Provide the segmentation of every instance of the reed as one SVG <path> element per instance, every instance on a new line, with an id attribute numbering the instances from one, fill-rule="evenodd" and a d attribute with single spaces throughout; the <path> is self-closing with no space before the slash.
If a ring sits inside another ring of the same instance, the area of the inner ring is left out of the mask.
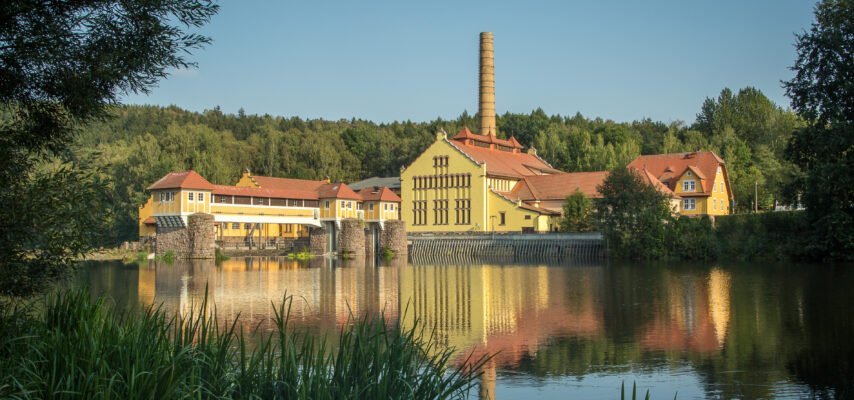
<path id="1" fill-rule="evenodd" d="M 466 359 L 456 367 L 451 365 L 452 349 L 436 348 L 421 328 L 403 329 L 396 324 L 387 324 L 383 317 L 362 317 L 342 327 L 333 341 L 289 325 L 291 298 L 286 296 L 274 309 L 274 329 L 270 332 L 245 335 L 238 319 L 226 324 L 220 323 L 215 310 L 206 300 L 186 313 L 172 315 L 157 306 L 128 311 L 120 310 L 103 298 L 93 300 L 86 291 L 78 290 L 50 295 L 42 303 L 0 309 L 0 398 L 121 398 L 125 399 L 178 398 L 240 399 L 244 398 L 333 399 L 377 398 L 465 398 L 481 373 L 481 368 L 488 358 Z"/>

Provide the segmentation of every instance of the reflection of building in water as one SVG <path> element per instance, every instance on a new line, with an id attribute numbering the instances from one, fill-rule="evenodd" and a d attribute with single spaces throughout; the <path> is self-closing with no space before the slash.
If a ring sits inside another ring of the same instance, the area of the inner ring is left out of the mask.
<path id="1" fill-rule="evenodd" d="M 339 267 L 331 265 L 331 261 L 320 258 L 310 264 L 302 263 L 281 257 L 235 258 L 216 266 L 212 260 L 177 260 L 174 264 L 158 263 L 152 267 L 140 267 L 138 295 L 143 304 L 161 304 L 167 312 L 178 312 L 185 314 L 202 303 L 207 289 L 208 301 L 216 305 L 217 316 L 223 321 L 231 321 L 239 316 L 241 324 L 248 330 L 259 324 L 270 327 L 275 316 L 273 305 L 278 306 L 286 295 L 292 298 L 290 306 L 290 322 L 300 325 L 316 325 L 335 326 L 347 321 L 351 310 L 356 315 L 378 312 L 384 308 L 388 319 L 394 321 L 397 317 L 397 267 L 365 267 L 365 260 L 351 260 Z"/>
<path id="2" fill-rule="evenodd" d="M 719 268 L 713 268 L 709 275 L 709 301 L 712 320 L 715 328 L 715 332 L 719 345 L 722 346 L 724 342 L 728 328 L 730 309 L 730 300 L 729 296 L 730 292 L 730 273 Z"/>
<path id="3" fill-rule="evenodd" d="M 723 345 L 729 320 L 729 289 L 730 273 L 715 267 L 708 275 L 689 272 L 677 275 L 669 275 L 663 279 L 667 289 L 666 306 L 658 302 L 652 306 L 660 309 L 653 312 L 654 318 L 646 327 L 640 342 L 648 350 L 690 350 L 703 352 L 719 350 Z"/>
<path id="4" fill-rule="evenodd" d="M 416 319 L 429 330 L 434 328 L 438 342 L 466 351 L 474 348 L 478 354 L 502 351 L 495 360 L 501 365 L 514 364 L 526 353 L 534 352 L 541 341 L 553 335 L 574 336 L 591 336 L 602 332 L 602 315 L 594 295 L 596 289 L 601 283 L 601 267 L 553 268 L 542 266 L 412 266 L 400 270 L 400 297 L 402 304 L 409 301 L 409 309 L 402 319 L 406 327 L 411 327 Z"/>

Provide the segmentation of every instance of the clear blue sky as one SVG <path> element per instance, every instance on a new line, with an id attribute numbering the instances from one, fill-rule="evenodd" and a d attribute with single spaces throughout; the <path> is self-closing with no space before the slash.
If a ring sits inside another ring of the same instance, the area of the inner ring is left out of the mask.
<path id="1" fill-rule="evenodd" d="M 717 96 L 721 89 L 755 86 L 781 107 L 790 107 L 779 82 L 792 77 L 795 34 L 809 28 L 814 2 L 802 0 L 698 1 L 560 1 L 490 2 L 432 0 L 419 2 L 327 1 L 229 1 L 201 32 L 212 37 L 214 43 L 190 56 L 199 66 L 192 71 L 175 71 L 148 95 L 130 95 L 122 101 L 127 104 L 172 104 L 198 112 L 219 105 L 224 112 L 235 113 L 242 106 L 248 114 L 265 114 L 334 120 L 353 117 L 381 122 L 456 118 L 462 111 L 477 112 L 478 41 L 481 30 L 495 32 L 496 112 L 527 113 L 540 106 L 548 114 L 572 115 L 576 113 L 623 122 L 646 118 L 668 122 L 679 120 L 693 122 L 704 98 Z"/>

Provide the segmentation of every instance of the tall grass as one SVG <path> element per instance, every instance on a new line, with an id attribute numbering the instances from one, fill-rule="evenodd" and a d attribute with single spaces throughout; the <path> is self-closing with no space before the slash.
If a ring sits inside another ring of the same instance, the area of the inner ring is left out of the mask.
<path id="1" fill-rule="evenodd" d="M 365 398 L 465 398 L 475 383 L 487 358 L 467 359 L 458 367 L 451 367 L 452 350 L 434 348 L 431 339 L 422 337 L 420 328 L 405 330 L 396 325 L 389 327 L 381 317 L 364 317 L 342 327 L 334 342 L 289 325 L 290 297 L 274 307 L 275 327 L 271 332 L 245 336 L 238 320 L 222 325 L 216 315 L 216 310 L 205 301 L 185 314 L 169 315 L 160 308 L 150 307 L 134 311 L 120 311 L 102 298 L 93 301 L 87 291 L 71 291 L 50 296 L 35 307 L 4 307 L 0 312 L 0 398 L 120 398 L 124 399 L 199 398 L 215 399 L 226 398 L 346 399 Z"/>

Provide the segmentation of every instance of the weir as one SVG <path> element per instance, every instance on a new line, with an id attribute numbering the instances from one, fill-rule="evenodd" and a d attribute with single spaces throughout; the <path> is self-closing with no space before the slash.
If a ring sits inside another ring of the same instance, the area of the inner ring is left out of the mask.
<path id="1" fill-rule="evenodd" d="M 588 233 L 510 234 L 409 234 L 407 238 L 409 243 L 409 253 L 414 263 L 442 263 L 446 261 L 451 263 L 468 262 L 527 260 L 532 261 L 595 261 L 603 259 L 605 254 L 604 242 L 601 234 L 597 232 Z"/>

